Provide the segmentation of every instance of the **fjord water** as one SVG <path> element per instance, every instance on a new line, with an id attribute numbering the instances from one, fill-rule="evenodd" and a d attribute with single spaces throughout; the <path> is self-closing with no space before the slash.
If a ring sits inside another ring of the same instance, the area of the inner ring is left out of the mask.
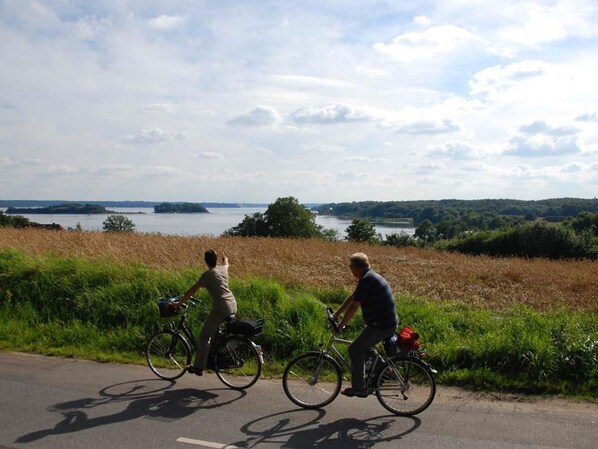
<path id="1" fill-rule="evenodd" d="M 109 209 L 115 213 L 124 214 L 134 222 L 136 231 L 141 232 L 180 235 L 208 235 L 217 236 L 240 223 L 246 215 L 251 215 L 257 212 L 263 213 L 267 208 L 208 208 L 210 213 L 186 214 L 155 214 L 153 208 L 123 208 L 113 207 Z M 100 231 L 104 221 L 109 214 L 84 215 L 80 214 L 23 214 L 23 216 L 34 222 L 49 224 L 54 223 L 62 225 L 65 229 L 74 228 L 79 224 L 84 231 Z M 346 228 L 351 224 L 351 220 L 328 216 L 317 215 L 316 223 L 326 228 L 337 230 L 339 237 L 344 239 Z M 395 224 L 376 225 L 376 231 L 384 236 L 392 233 L 405 232 L 410 235 L 414 232 L 413 228 L 405 227 Z"/>

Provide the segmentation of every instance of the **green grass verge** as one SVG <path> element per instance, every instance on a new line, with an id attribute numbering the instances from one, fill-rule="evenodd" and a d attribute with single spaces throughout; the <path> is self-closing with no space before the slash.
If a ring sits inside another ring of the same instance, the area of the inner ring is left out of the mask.
<path id="1" fill-rule="evenodd" d="M 123 265 L 70 258 L 30 257 L 13 250 L 2 250 L 0 254 L 0 349 L 123 363 L 144 363 L 143 350 L 148 337 L 167 321 L 158 317 L 156 299 L 182 293 L 200 273 L 191 271 L 181 273 L 152 270 L 136 265 Z M 500 311 L 468 308 L 460 304 L 440 303 L 405 295 L 396 298 L 401 323 L 410 324 L 416 329 L 442 384 L 494 391 L 533 394 L 555 394 L 598 401 L 598 314 L 563 310 L 547 314 L 528 308 L 518 307 Z M 235 279 L 230 283 L 239 303 L 239 316 L 265 317 L 264 332 L 255 339 L 265 350 L 267 359 L 266 376 L 279 376 L 287 361 L 295 355 L 316 348 L 321 340 L 328 336 L 323 313 L 323 304 L 339 304 L 349 292 L 334 290 L 286 290 L 275 281 L 262 279 Z M 200 291 L 201 306 L 190 313 L 193 326 L 199 329 L 208 311 L 209 300 L 205 291 Z M 361 326 L 358 317 L 349 336 L 356 334 Z"/>

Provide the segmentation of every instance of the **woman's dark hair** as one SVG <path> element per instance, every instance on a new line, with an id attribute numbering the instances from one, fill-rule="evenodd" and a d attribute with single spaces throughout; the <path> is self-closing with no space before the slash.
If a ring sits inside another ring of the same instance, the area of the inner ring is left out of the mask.
<path id="1" fill-rule="evenodd" d="M 204 260 L 206 264 L 210 267 L 213 267 L 217 265 L 217 255 L 215 251 L 213 250 L 209 250 L 204 253 Z"/>

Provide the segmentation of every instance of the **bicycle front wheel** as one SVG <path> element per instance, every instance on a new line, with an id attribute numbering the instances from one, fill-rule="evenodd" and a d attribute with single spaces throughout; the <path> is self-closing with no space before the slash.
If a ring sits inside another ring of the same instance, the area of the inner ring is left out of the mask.
<path id="1" fill-rule="evenodd" d="M 242 390 L 250 387 L 255 384 L 261 375 L 262 361 L 257 349 L 251 341 L 245 338 L 234 336 L 228 336 L 220 345 L 217 349 L 214 359 L 214 369 L 218 377 L 224 384 L 233 389 Z"/>
<path id="2" fill-rule="evenodd" d="M 157 333 L 150 338 L 146 348 L 146 358 L 148 366 L 154 374 L 163 379 L 172 380 L 179 378 L 185 373 L 186 368 L 191 362 L 191 351 L 189 346 L 185 339 L 179 334 L 169 330 L 164 330 Z"/>
<path id="3" fill-rule="evenodd" d="M 420 413 L 430 405 L 434 398 L 436 390 L 435 380 L 429 370 L 421 363 L 415 359 L 399 358 L 391 361 L 383 366 L 377 378 L 376 395 L 380 403 L 389 411 L 399 416 L 411 416 Z"/>
<path id="4" fill-rule="evenodd" d="M 322 407 L 333 401 L 339 394 L 342 382 L 341 370 L 337 362 L 329 356 L 319 352 L 311 352 L 299 356 L 290 362 L 283 373 L 283 387 L 286 395 L 294 404 L 307 409 L 314 409 Z"/>

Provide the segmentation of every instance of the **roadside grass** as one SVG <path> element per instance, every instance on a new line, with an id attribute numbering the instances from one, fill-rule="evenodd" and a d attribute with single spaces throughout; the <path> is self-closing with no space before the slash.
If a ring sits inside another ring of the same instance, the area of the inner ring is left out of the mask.
<path id="1" fill-rule="evenodd" d="M 150 268 L 136 262 L 116 263 L 112 261 L 48 255 L 32 256 L 14 249 L 0 250 L 0 349 L 123 363 L 144 364 L 143 352 L 147 338 L 167 321 L 159 317 L 156 299 L 182 293 L 197 277 L 196 269 L 170 270 Z M 439 370 L 438 381 L 443 384 L 508 393 L 553 394 L 598 400 L 598 313 L 565 307 L 545 311 L 525 305 L 513 305 L 502 309 L 472 305 L 458 300 L 440 301 L 401 293 L 397 298 L 398 311 L 402 324 L 410 324 L 415 328 L 433 366 Z M 349 289 L 302 286 L 290 287 L 270 278 L 247 276 L 232 279 L 231 286 L 238 300 L 240 316 L 265 318 L 264 332 L 255 339 L 265 349 L 267 364 L 263 373 L 269 377 L 279 376 L 290 357 L 315 348 L 330 335 L 325 323 L 324 304 L 337 305 L 349 294 Z M 201 305 L 189 313 L 193 326 L 198 330 L 208 311 L 209 299 L 205 290 L 200 290 Z M 359 316 L 346 337 L 352 338 L 361 329 Z"/>

